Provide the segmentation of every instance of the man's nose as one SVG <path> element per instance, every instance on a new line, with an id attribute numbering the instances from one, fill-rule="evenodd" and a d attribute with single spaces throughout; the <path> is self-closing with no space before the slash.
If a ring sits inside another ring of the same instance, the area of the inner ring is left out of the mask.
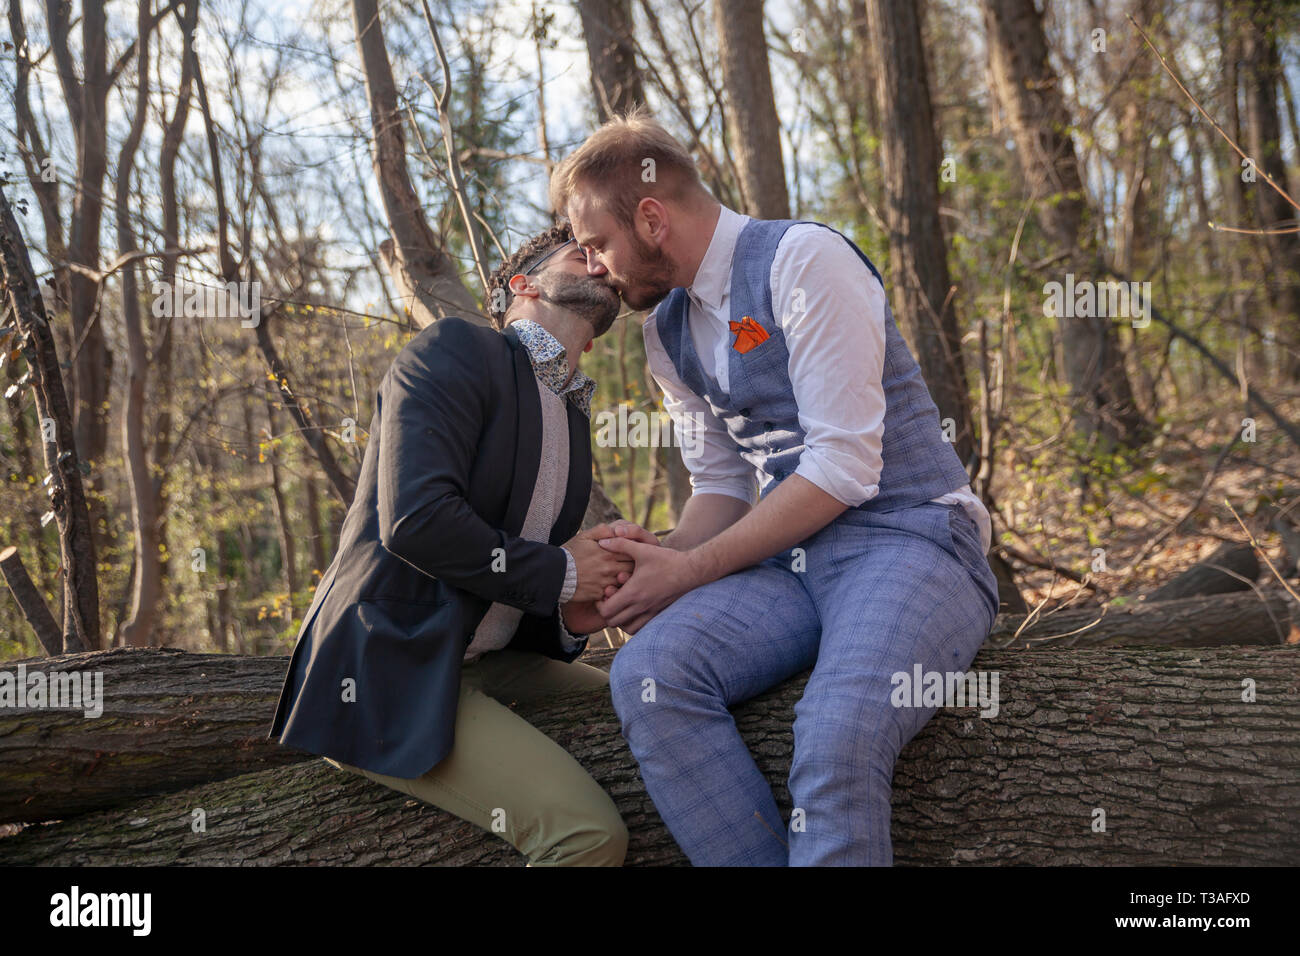
<path id="1" fill-rule="evenodd" d="M 598 260 L 593 252 L 589 250 L 586 253 L 588 275 L 595 276 L 603 275 L 608 271 Z"/>

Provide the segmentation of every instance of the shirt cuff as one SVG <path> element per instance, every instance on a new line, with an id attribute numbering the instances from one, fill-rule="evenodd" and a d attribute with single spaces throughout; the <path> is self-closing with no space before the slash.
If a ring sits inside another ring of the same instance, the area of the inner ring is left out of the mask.
<path id="1" fill-rule="evenodd" d="M 830 467 L 816 455 L 810 453 L 810 449 L 805 449 L 794 472 L 815 485 L 824 492 L 850 508 L 856 508 L 873 498 L 879 493 L 879 483 L 865 486 L 838 470 Z"/>
<path id="2" fill-rule="evenodd" d="M 566 569 L 564 581 L 558 600 L 558 605 L 564 605 L 572 598 L 576 590 L 577 580 L 576 563 L 571 553 L 565 548 L 561 548 L 565 555 L 566 561 Z"/>
<path id="3" fill-rule="evenodd" d="M 720 494 L 734 497 L 752 505 L 755 498 L 755 478 L 751 475 L 741 477 L 712 479 L 691 477 L 692 495 L 705 494 Z"/>
<path id="4" fill-rule="evenodd" d="M 586 639 L 587 635 L 575 635 L 568 631 L 564 623 L 562 612 L 559 616 L 560 636 L 560 642 L 562 650 L 566 653 L 570 653 L 574 650 Z"/>

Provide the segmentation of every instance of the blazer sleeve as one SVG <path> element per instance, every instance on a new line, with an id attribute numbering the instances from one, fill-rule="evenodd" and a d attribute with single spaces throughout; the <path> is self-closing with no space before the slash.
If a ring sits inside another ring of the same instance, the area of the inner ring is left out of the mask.
<path id="1" fill-rule="evenodd" d="M 416 348 L 414 339 L 393 363 L 380 388 L 381 428 L 378 462 L 378 519 L 381 544 L 385 549 L 422 572 L 491 601 L 510 605 L 547 618 L 556 610 L 567 564 L 561 547 L 513 536 L 487 523 L 467 501 L 467 485 L 488 411 L 490 372 L 484 348 L 472 325 L 446 318 L 429 331 L 429 339 Z"/>

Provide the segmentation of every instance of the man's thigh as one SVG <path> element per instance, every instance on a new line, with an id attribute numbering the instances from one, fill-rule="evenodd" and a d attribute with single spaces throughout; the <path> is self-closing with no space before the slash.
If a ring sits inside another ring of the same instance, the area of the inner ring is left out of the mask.
<path id="1" fill-rule="evenodd" d="M 986 594 L 945 544 L 947 511 L 923 508 L 867 520 L 857 518 L 838 525 L 828 541 L 824 573 L 808 580 L 823 624 L 818 661 L 796 711 L 795 741 L 836 730 L 865 740 L 868 731 L 883 738 L 884 752 L 896 752 L 933 714 L 933 708 L 915 708 L 894 706 L 895 674 L 904 673 L 911 682 L 918 666 L 922 672 L 961 672 L 970 665 L 990 628 L 990 605 Z"/>
<path id="2" fill-rule="evenodd" d="M 758 694 L 814 664 L 821 621 L 799 574 L 790 570 L 789 552 L 784 552 L 756 566 L 718 579 L 683 595 L 643 627 L 617 654 L 611 674 L 622 681 L 668 678 L 670 682 L 687 682 L 695 689 L 711 691 L 729 706 Z"/>
<path id="3" fill-rule="evenodd" d="M 456 720 L 454 745 L 448 756 L 424 775 L 410 780 L 345 766 L 378 783 L 427 802 L 498 835 L 536 862 L 546 863 L 550 847 L 597 846 L 587 863 L 621 864 L 626 837 L 625 827 L 610 797 L 566 750 L 477 686 L 478 681 L 462 680 Z M 603 852 L 619 859 L 595 859 Z"/>
<path id="4" fill-rule="evenodd" d="M 567 663 L 536 653 L 504 649 L 483 654 L 476 665 L 481 687 L 490 696 L 507 705 L 512 703 L 527 704 L 540 702 L 563 694 L 584 691 L 608 693 L 608 673 L 601 669 L 578 661 Z"/>
<path id="5" fill-rule="evenodd" d="M 953 550 L 948 505 L 927 504 L 899 512 L 873 516 L 849 515 L 836 522 L 828 539 L 825 572 L 809 578 L 809 585 L 824 626 L 821 653 L 829 665 L 859 666 L 856 661 L 871 661 L 874 671 L 911 669 L 914 664 L 945 665 L 939 669 L 961 669 L 970 663 L 991 627 L 990 597 Z"/>

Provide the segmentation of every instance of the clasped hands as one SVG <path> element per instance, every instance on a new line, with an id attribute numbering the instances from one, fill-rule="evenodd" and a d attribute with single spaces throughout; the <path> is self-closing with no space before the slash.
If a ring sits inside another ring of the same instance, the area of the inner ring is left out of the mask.
<path id="1" fill-rule="evenodd" d="M 698 584 L 698 577 L 689 554 L 662 546 L 654 534 L 631 521 L 621 519 L 580 532 L 563 546 L 574 556 L 577 573 L 577 587 L 571 600 L 562 607 L 565 626 L 572 633 L 588 633 L 613 625 L 632 635 L 664 608 Z"/>

